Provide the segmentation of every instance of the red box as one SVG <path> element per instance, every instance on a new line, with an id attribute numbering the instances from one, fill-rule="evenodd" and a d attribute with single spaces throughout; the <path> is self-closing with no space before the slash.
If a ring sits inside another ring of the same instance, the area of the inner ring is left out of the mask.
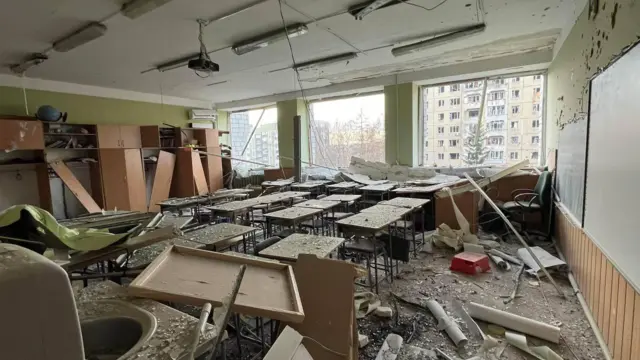
<path id="1" fill-rule="evenodd" d="M 468 252 L 463 252 L 454 256 L 451 263 L 450 270 L 464 273 L 474 275 L 480 272 L 485 272 L 491 269 L 489 262 L 488 256 L 481 254 L 474 253 Z"/>

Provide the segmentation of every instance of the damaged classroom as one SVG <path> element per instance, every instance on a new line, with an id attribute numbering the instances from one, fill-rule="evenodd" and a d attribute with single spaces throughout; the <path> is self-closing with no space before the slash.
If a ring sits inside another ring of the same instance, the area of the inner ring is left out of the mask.
<path id="1" fill-rule="evenodd" d="M 0 359 L 15 360 L 529 360 L 640 360 L 640 246 L 636 231 L 640 158 L 640 61 L 640 2 L 633 0 L 100 0 L 66 1 L 3 1 L 0 26 L 0 204 Z"/>

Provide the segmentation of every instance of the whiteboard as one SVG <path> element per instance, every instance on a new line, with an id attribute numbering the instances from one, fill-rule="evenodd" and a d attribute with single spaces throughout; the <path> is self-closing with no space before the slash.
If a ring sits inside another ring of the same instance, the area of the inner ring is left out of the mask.
<path id="1" fill-rule="evenodd" d="M 583 218 L 586 160 L 587 135 L 588 123 L 586 119 L 573 123 L 567 124 L 559 134 L 559 140 L 556 170 L 556 189 L 561 201 L 579 223 L 581 226 Z"/>
<path id="2" fill-rule="evenodd" d="M 584 230 L 637 291 L 640 287 L 640 210 L 640 46 L 636 46 L 591 82 L 591 94 L 587 166 Z"/>

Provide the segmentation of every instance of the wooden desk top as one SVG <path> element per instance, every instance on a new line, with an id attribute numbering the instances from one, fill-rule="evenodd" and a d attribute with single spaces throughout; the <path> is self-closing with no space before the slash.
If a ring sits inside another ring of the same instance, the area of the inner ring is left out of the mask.
<path id="1" fill-rule="evenodd" d="M 201 244 L 207 246 L 215 245 L 217 243 L 232 239 L 238 236 L 248 234 L 259 229 L 253 227 L 227 223 L 221 223 L 202 228 L 194 231 L 186 233 L 181 237 L 189 241 Z"/>
<path id="2" fill-rule="evenodd" d="M 387 213 L 379 213 L 376 212 L 372 213 L 360 213 L 337 221 L 336 224 L 341 226 L 357 228 L 365 230 L 378 231 L 383 229 L 390 224 L 400 220 L 400 216 Z"/>
<path id="3" fill-rule="evenodd" d="M 363 195 L 342 194 L 334 194 L 322 199 L 324 201 L 333 201 L 348 202 L 355 201 L 361 198 L 362 196 Z"/>
<path id="4" fill-rule="evenodd" d="M 318 209 L 327 210 L 339 205 L 340 205 L 340 201 L 328 201 L 323 199 L 321 200 L 310 200 L 300 203 L 292 205 L 295 207 L 302 207 Z"/>
<path id="5" fill-rule="evenodd" d="M 412 209 L 410 208 L 378 204 L 368 208 L 362 209 L 360 213 L 367 213 L 388 214 L 392 214 L 399 217 L 402 217 L 410 213 L 411 213 Z"/>
<path id="6" fill-rule="evenodd" d="M 265 219 L 266 218 L 282 220 L 289 220 L 293 221 L 305 218 L 322 212 L 322 210 L 313 208 L 297 207 L 293 207 L 265 214 L 264 215 Z"/>
<path id="7" fill-rule="evenodd" d="M 360 190 L 365 191 L 371 191 L 384 192 L 389 191 L 395 187 L 397 185 L 393 184 L 378 184 L 376 185 L 370 185 L 360 188 Z"/>
<path id="8" fill-rule="evenodd" d="M 336 189 L 349 189 L 354 188 L 360 186 L 360 184 L 355 182 L 341 182 L 335 184 L 327 185 L 327 188 Z"/>
<path id="9" fill-rule="evenodd" d="M 387 205 L 400 207 L 411 208 L 413 209 L 421 207 L 430 202 L 431 200 L 427 199 L 411 198 L 401 197 L 397 197 L 390 200 L 382 201 L 377 204 L 382 205 Z"/>
<path id="10" fill-rule="evenodd" d="M 293 262 L 297 260 L 299 254 L 310 254 L 315 255 L 319 258 L 324 258 L 328 256 L 339 246 L 346 240 L 342 238 L 330 237 L 307 234 L 298 234 L 296 233 L 261 251 L 258 255 L 273 259 Z"/>

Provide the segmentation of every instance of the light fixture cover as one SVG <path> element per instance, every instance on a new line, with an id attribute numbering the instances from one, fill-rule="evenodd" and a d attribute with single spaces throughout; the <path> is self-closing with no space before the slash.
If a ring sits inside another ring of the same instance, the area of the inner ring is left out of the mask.
<path id="1" fill-rule="evenodd" d="M 167 62 L 157 66 L 157 70 L 161 72 L 163 72 L 175 69 L 186 66 L 188 65 L 189 61 L 198 59 L 200 54 L 196 53 L 185 57 Z"/>
<path id="2" fill-rule="evenodd" d="M 107 30 L 106 26 L 97 22 L 93 22 L 66 37 L 53 43 L 53 50 L 60 52 L 66 52 L 89 42 L 104 35 Z"/>
<path id="3" fill-rule="evenodd" d="M 121 12 L 123 15 L 131 19 L 135 19 L 155 9 L 164 5 L 173 0 L 132 0 L 122 6 Z"/>
<path id="4" fill-rule="evenodd" d="M 347 53 L 333 56 L 314 60 L 309 61 L 302 63 L 297 64 L 295 67 L 296 70 L 307 70 L 313 68 L 321 67 L 340 62 L 347 61 L 351 60 L 357 57 L 357 54 L 353 52 Z"/>
<path id="5" fill-rule="evenodd" d="M 429 39 L 414 43 L 398 47 L 392 49 L 393 56 L 397 57 L 425 50 L 425 49 L 443 44 L 449 42 L 484 31 L 487 26 L 483 23 L 465 28 L 442 35 L 437 36 Z"/>
<path id="6" fill-rule="evenodd" d="M 382 7 L 395 0 L 375 0 L 366 6 L 361 10 L 354 15 L 357 20 L 361 20 L 366 16 L 372 12 Z"/>
<path id="7" fill-rule="evenodd" d="M 233 46 L 232 49 L 237 55 L 242 55 L 251 52 L 287 38 L 287 36 L 291 38 L 306 34 L 308 31 L 307 25 L 302 24 L 287 26 L 287 30 L 280 30 L 268 33 L 252 39 L 247 40 Z"/>
<path id="8" fill-rule="evenodd" d="M 16 74 L 22 74 L 32 67 L 40 64 L 49 58 L 46 54 L 36 53 L 31 55 L 28 59 L 24 61 L 19 64 L 12 65 L 10 68 L 11 71 Z"/>

